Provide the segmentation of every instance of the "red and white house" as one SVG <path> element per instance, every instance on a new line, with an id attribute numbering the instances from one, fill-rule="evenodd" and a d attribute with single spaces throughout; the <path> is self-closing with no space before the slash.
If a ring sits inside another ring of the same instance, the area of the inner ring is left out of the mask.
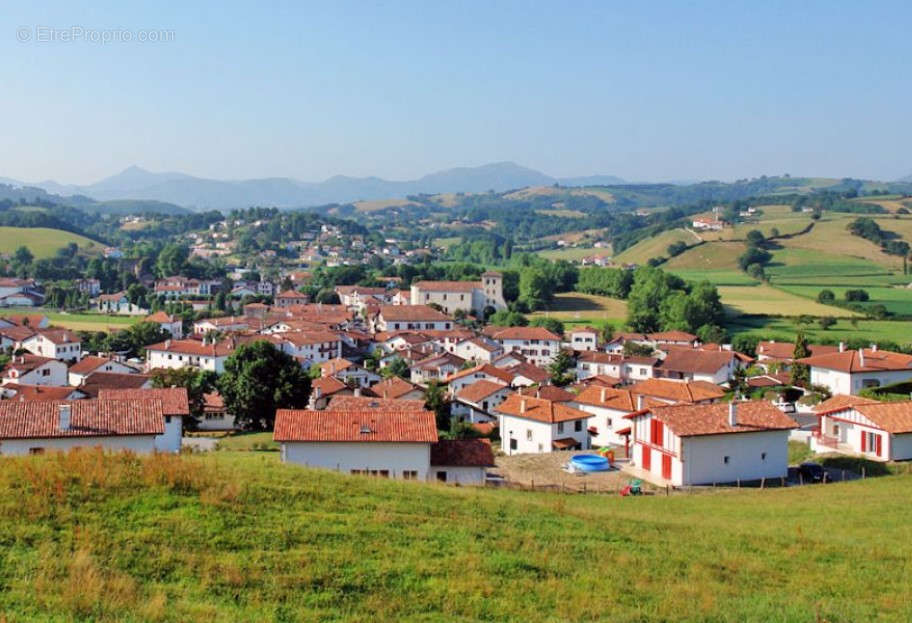
<path id="1" fill-rule="evenodd" d="M 893 461 L 912 459 L 912 401 L 883 403 L 867 400 L 860 400 L 828 410 L 818 411 L 819 427 L 811 441 L 812 449 L 821 452 L 835 451 L 864 455 L 872 460 Z"/>
<path id="2" fill-rule="evenodd" d="M 493 334 L 493 339 L 502 345 L 504 352 L 520 352 L 531 365 L 546 367 L 551 364 L 555 357 L 559 354 L 561 347 L 561 338 L 544 327 L 507 327 Z"/>
<path id="3" fill-rule="evenodd" d="M 798 424 L 766 400 L 734 403 L 672 405 L 645 409 L 626 416 L 632 423 L 632 463 L 645 472 L 646 477 L 656 482 L 678 486 L 698 485 L 786 477 L 788 469 L 788 435 Z"/>

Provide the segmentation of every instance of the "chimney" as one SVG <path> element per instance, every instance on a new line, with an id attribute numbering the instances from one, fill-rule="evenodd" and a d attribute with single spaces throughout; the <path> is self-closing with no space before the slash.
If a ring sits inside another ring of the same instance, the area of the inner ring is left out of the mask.
<path id="1" fill-rule="evenodd" d="M 362 390 L 360 386 L 359 386 L 355 388 L 353 393 L 355 397 L 361 397 L 362 393 Z"/>
<path id="2" fill-rule="evenodd" d="M 643 408 L 643 395 L 637 395 L 637 411 L 641 411 Z"/>
<path id="3" fill-rule="evenodd" d="M 165 342 L 165 347 L 166 349 L 170 348 L 171 342 L 171 340 L 170 339 L 166 339 Z"/>
<path id="4" fill-rule="evenodd" d="M 737 406 L 734 398 L 728 405 L 728 423 L 730 427 L 735 427 L 737 424 Z"/>
<path id="5" fill-rule="evenodd" d="M 840 353 L 845 352 L 845 342 L 841 341 L 840 341 L 838 347 L 839 345 L 839 349 L 838 349 Z"/>
<path id="6" fill-rule="evenodd" d="M 600 402 L 605 402 L 606 400 L 606 390 L 607 388 L 603 386 L 600 391 Z"/>
<path id="7" fill-rule="evenodd" d="M 870 348 L 872 351 L 873 352 L 877 352 L 878 348 L 878 346 L 876 343 L 872 343 Z"/>
<path id="8" fill-rule="evenodd" d="M 523 414 L 526 412 L 526 402 L 525 398 L 522 398 L 520 404 L 520 413 Z"/>
<path id="9" fill-rule="evenodd" d="M 58 404 L 59 418 L 59 429 L 62 431 L 67 431 L 70 429 L 71 421 L 71 404 Z"/>
<path id="10" fill-rule="evenodd" d="M 863 348 L 859 348 L 858 351 L 859 361 L 859 365 L 862 367 L 866 366 L 865 365 L 864 355 Z"/>
<path id="11" fill-rule="evenodd" d="M 322 391 L 320 387 L 316 387 L 314 393 L 316 399 L 317 399 L 321 398 L 322 394 Z"/>

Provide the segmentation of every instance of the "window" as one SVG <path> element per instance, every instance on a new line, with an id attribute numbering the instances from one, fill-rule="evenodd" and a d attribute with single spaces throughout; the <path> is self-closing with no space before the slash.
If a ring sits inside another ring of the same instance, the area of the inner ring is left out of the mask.
<path id="1" fill-rule="evenodd" d="M 44 454 L 45 450 L 43 447 L 33 447 L 29 448 L 29 454 L 32 455 L 37 455 Z"/>
<path id="2" fill-rule="evenodd" d="M 766 460 L 767 454 L 766 452 L 762 452 L 761 455 L 761 460 L 764 461 Z"/>
<path id="3" fill-rule="evenodd" d="M 533 437 L 533 433 L 531 429 L 527 429 L 526 434 L 527 441 L 532 441 Z"/>
<path id="4" fill-rule="evenodd" d="M 372 476 L 378 476 L 384 478 L 388 478 L 389 476 L 389 470 L 384 469 L 382 470 L 369 470 L 369 474 Z"/>
<path id="5" fill-rule="evenodd" d="M 402 478 L 406 480 L 413 480 L 417 479 L 417 470 L 404 470 L 402 473 Z"/>
<path id="6" fill-rule="evenodd" d="M 563 422 L 559 422 L 557 425 L 557 432 L 559 433 L 563 433 L 564 431 L 564 424 Z"/>
<path id="7" fill-rule="evenodd" d="M 165 418 L 165 422 L 166 424 L 170 424 L 171 422 L 171 417 L 170 415 L 166 415 Z"/>
<path id="8" fill-rule="evenodd" d="M 509 440 L 509 444 L 510 450 L 517 450 L 517 441 L 514 437 Z"/>
<path id="9" fill-rule="evenodd" d="M 437 481 L 442 482 L 447 482 L 447 472 L 445 471 L 437 471 L 436 473 L 436 477 Z"/>
<path id="10" fill-rule="evenodd" d="M 606 424 L 609 428 L 612 427 L 612 420 L 609 416 L 609 418 L 606 418 Z"/>
<path id="11" fill-rule="evenodd" d="M 581 432 L 583 427 L 583 420 L 576 420 L 574 423 L 574 428 L 575 432 Z"/>
<path id="12" fill-rule="evenodd" d="M 360 475 L 362 474 L 362 470 L 358 469 L 353 469 L 349 471 L 353 475 Z"/>
<path id="13" fill-rule="evenodd" d="M 730 457 L 728 456 L 724 456 L 723 459 L 723 463 L 727 465 L 728 464 L 730 463 Z"/>

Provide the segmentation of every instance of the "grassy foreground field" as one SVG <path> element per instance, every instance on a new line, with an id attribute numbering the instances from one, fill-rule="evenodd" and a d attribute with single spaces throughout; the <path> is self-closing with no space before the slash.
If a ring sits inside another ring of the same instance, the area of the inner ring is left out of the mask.
<path id="1" fill-rule="evenodd" d="M 19 246 L 27 246 L 36 259 L 40 259 L 54 256 L 58 250 L 66 246 L 71 242 L 75 242 L 82 251 L 99 252 L 104 248 L 103 244 L 82 236 L 58 229 L 40 228 L 6 227 L 0 227 L 0 253 L 12 254 Z"/>
<path id="2" fill-rule="evenodd" d="M 7 621 L 64 620 L 123 621 L 767 621 L 906 621 L 912 618 L 912 586 L 906 576 L 912 553 L 912 511 L 906 501 L 912 478 L 900 475 L 825 486 L 631 498 L 481 490 L 343 476 L 279 464 L 275 453 L 218 453 L 201 457 L 159 456 L 147 459 L 86 453 L 2 460 L 0 505 L 4 528 L 0 537 L 0 607 Z"/>

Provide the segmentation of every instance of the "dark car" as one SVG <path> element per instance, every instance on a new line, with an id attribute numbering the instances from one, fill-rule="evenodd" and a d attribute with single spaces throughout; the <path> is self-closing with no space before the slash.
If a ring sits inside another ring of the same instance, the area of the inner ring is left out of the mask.
<path id="1" fill-rule="evenodd" d="M 798 474 L 804 482 L 823 482 L 825 472 L 823 468 L 820 464 L 812 462 L 804 462 L 798 468 Z"/>

